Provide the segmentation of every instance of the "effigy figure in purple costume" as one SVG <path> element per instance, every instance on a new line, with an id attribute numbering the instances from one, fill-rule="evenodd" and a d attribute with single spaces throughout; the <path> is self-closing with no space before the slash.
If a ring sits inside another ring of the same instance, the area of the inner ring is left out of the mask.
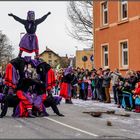
<path id="1" fill-rule="evenodd" d="M 23 19 L 22 19 L 11 13 L 7 15 L 11 16 L 17 21 L 24 25 L 25 28 L 27 33 L 22 37 L 19 45 L 20 49 L 19 54 L 19 56 L 21 56 L 23 51 L 30 53 L 35 52 L 36 56 L 37 59 L 39 56 L 39 52 L 38 41 L 37 37 L 35 33 L 37 28 L 37 24 L 38 25 L 44 21 L 48 16 L 49 14 L 50 16 L 51 12 L 49 12 L 45 15 L 42 17 L 38 19 L 35 19 L 35 12 L 33 11 L 28 11 L 27 16 L 27 20 Z"/>

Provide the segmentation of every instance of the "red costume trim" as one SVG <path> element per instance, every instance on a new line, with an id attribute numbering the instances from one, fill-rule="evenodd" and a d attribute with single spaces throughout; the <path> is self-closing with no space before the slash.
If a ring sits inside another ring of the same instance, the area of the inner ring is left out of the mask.
<path id="1" fill-rule="evenodd" d="M 15 83 L 14 85 L 13 82 L 12 78 L 13 76 L 12 72 L 13 70 L 13 66 L 10 62 L 9 64 L 7 64 L 5 72 L 5 85 L 6 85 L 15 89 L 16 87 Z"/>
<path id="2" fill-rule="evenodd" d="M 60 88 L 60 96 L 61 96 L 66 99 L 72 98 L 69 96 L 69 92 L 72 92 L 68 90 L 71 90 L 69 88 L 69 84 L 64 82 L 62 82 Z"/>
<path id="3" fill-rule="evenodd" d="M 50 69 L 47 74 L 47 81 L 45 82 L 47 82 L 46 86 L 47 84 L 46 90 L 50 90 L 55 86 L 56 78 L 55 80 L 55 75 L 53 69 Z"/>
<path id="4" fill-rule="evenodd" d="M 24 48 L 19 47 L 21 48 L 19 49 L 28 53 L 37 52 L 39 52 L 39 49 L 33 50 L 28 50 Z"/>
<path id="5" fill-rule="evenodd" d="M 28 111 L 26 110 L 31 109 L 32 109 L 32 105 L 28 100 L 23 94 L 23 91 L 19 90 L 16 92 L 17 97 L 20 99 L 19 108 L 20 106 L 20 117 L 27 117 L 28 115 Z"/>

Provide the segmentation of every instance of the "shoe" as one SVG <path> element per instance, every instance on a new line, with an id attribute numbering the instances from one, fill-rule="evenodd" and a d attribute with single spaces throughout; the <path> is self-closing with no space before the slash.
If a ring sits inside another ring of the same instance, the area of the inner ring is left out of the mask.
<path id="1" fill-rule="evenodd" d="M 132 109 L 128 107 L 127 108 L 126 106 L 125 111 L 132 111 Z"/>
<path id="2" fill-rule="evenodd" d="M 111 103 L 111 101 L 105 101 L 105 103 Z"/>
<path id="3" fill-rule="evenodd" d="M 64 115 L 62 114 L 58 114 L 58 116 L 64 117 Z"/>
<path id="4" fill-rule="evenodd" d="M 0 114 L 0 118 L 3 118 L 5 116 L 1 115 Z"/>
<path id="5" fill-rule="evenodd" d="M 68 101 L 67 103 L 69 104 L 73 104 L 72 101 Z"/>
<path id="6" fill-rule="evenodd" d="M 71 100 L 66 99 L 65 103 L 68 104 L 73 104 Z"/>
<path id="7" fill-rule="evenodd" d="M 118 105 L 117 108 L 120 108 L 122 106 Z"/>
<path id="8" fill-rule="evenodd" d="M 103 100 L 99 100 L 99 102 L 103 102 Z"/>

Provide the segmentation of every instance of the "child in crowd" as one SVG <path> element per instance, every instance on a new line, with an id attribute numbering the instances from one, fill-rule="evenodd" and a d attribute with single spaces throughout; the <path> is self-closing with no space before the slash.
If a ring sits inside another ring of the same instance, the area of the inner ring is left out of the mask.
<path id="1" fill-rule="evenodd" d="M 92 97 L 92 92 L 91 85 L 91 81 L 90 76 L 87 77 L 88 89 L 88 95 L 87 99 L 91 99 Z"/>
<path id="2" fill-rule="evenodd" d="M 135 99 L 135 112 L 140 113 L 140 82 L 139 82 L 137 83 L 136 84 L 136 88 L 132 91 L 134 95 L 133 94 L 133 98 Z"/>

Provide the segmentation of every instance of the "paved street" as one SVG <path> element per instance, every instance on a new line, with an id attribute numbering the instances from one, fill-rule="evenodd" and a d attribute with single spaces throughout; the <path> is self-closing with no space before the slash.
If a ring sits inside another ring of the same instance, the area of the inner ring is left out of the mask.
<path id="1" fill-rule="evenodd" d="M 14 118 L 10 117 L 12 109 L 9 109 L 7 116 L 6 118 L 0 119 L 0 138 L 36 138 L 41 139 L 46 138 L 50 139 L 53 138 L 62 139 L 71 138 L 75 139 L 82 138 L 90 139 L 99 138 L 104 138 L 102 139 L 108 138 L 112 139 L 113 138 L 139 138 L 140 136 L 139 128 L 140 124 L 140 114 L 137 114 L 133 112 L 126 112 L 131 114 L 131 116 L 129 117 L 125 117 L 112 115 L 104 114 L 99 118 L 97 118 L 93 117 L 88 114 L 81 113 L 84 111 L 95 111 L 99 110 L 102 111 L 115 109 L 117 113 L 122 112 L 125 110 L 116 108 L 116 105 L 112 104 L 107 104 L 101 103 L 94 101 L 84 101 L 77 99 L 73 99 L 73 105 L 67 104 L 64 103 L 64 99 L 61 103 L 62 104 L 58 106 L 61 112 L 61 113 L 65 114 L 65 117 L 59 117 L 55 115 L 51 109 L 51 108 L 47 109 L 50 115 L 49 117 L 39 118 Z M 112 126 L 107 126 L 107 122 L 108 120 L 112 122 Z"/>

